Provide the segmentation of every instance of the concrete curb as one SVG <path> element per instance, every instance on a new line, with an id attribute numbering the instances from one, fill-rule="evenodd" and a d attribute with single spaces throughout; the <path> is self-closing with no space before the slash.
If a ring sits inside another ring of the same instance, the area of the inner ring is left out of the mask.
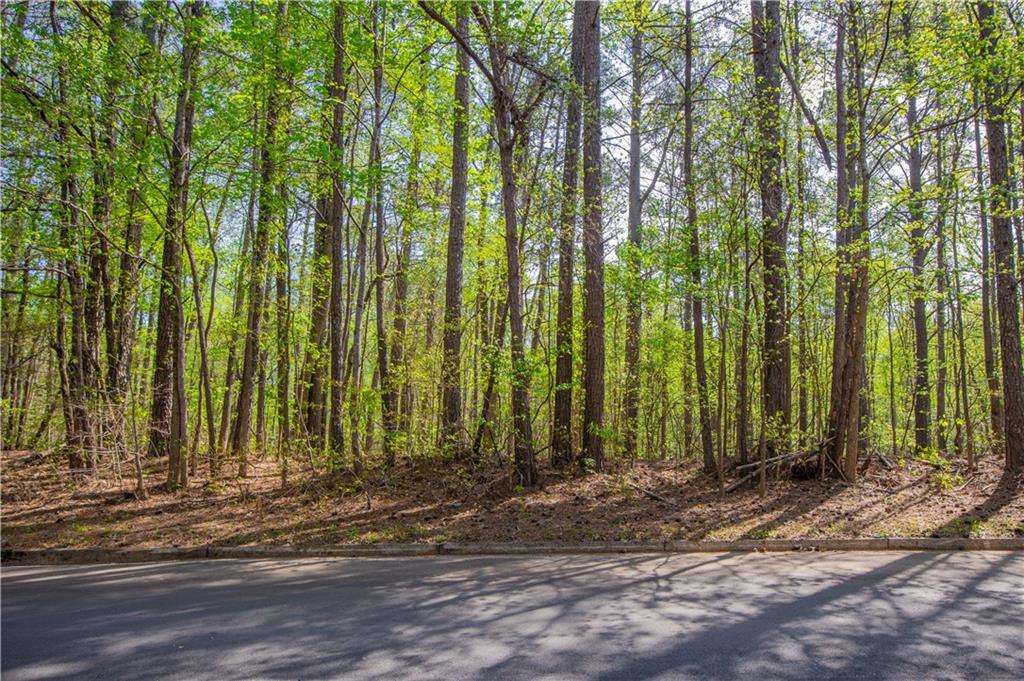
<path id="1" fill-rule="evenodd" d="M 0 558 L 4 564 L 63 564 L 124 563 L 212 559 L 291 559 L 337 557 L 364 557 L 506 555 L 672 554 L 687 553 L 826 551 L 958 551 L 971 550 L 1000 551 L 1024 551 L 1024 537 L 1016 538 L 872 538 L 850 539 L 757 539 L 693 541 L 673 540 L 654 542 L 594 542 L 582 543 L 548 542 L 461 542 L 323 546 L 319 547 L 283 546 L 214 546 L 119 549 L 3 549 Z"/>

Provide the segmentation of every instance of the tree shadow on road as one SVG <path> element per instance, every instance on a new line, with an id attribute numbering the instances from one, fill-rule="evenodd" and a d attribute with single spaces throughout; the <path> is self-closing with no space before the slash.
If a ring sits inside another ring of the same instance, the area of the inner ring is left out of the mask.
<path id="1" fill-rule="evenodd" d="M 4 576 L 3 677 L 26 678 L 42 663 L 74 672 L 52 678 L 176 678 L 527 679 L 539 678 L 646 679 L 1001 678 L 1021 669 L 1005 651 L 1019 652 L 1020 611 L 1013 585 L 1024 579 L 1024 565 L 1015 554 L 876 554 L 867 570 L 836 554 L 446 558 L 285 561 L 213 561 L 137 566 L 63 567 L 43 582 L 45 571 L 23 569 Z"/>

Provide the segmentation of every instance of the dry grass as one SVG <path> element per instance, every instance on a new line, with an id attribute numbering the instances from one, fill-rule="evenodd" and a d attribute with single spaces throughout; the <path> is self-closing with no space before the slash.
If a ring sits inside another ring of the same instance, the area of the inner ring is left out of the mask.
<path id="1" fill-rule="evenodd" d="M 626 540 L 900 536 L 1010 536 L 1024 534 L 1024 480 L 1004 476 L 995 456 L 983 459 L 976 473 L 940 472 L 935 466 L 911 461 L 889 470 L 876 466 L 856 485 L 820 480 L 770 480 L 764 499 L 751 487 L 719 497 L 717 481 L 701 475 L 696 462 L 622 464 L 612 472 L 576 477 L 545 468 L 539 488 L 524 491 L 511 485 L 507 474 L 497 467 L 471 467 L 433 458 L 403 463 L 391 471 L 359 481 L 348 475 L 297 474 L 288 488 L 281 488 L 275 463 L 258 461 L 252 477 L 213 484 L 194 483 L 186 492 L 160 492 L 163 472 L 155 462 L 147 474 L 148 500 L 137 500 L 130 482 L 100 477 L 75 483 L 55 459 L 27 452 L 2 453 L 2 544 L 16 548 L 189 546 L 207 544 L 326 544 L 428 541 Z"/>

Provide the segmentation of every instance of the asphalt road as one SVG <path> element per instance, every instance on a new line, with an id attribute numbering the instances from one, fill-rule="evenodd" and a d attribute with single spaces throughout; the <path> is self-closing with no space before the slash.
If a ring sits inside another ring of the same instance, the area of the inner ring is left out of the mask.
<path id="1" fill-rule="evenodd" d="M 2 572 L 2 674 L 4 681 L 51 679 L 482 679 L 691 679 L 816 680 L 839 679 L 974 680 L 1024 679 L 1024 553 L 923 553 L 749 554 L 351 559 L 237 561 L 229 560 L 125 565 L 5 567 Z"/>

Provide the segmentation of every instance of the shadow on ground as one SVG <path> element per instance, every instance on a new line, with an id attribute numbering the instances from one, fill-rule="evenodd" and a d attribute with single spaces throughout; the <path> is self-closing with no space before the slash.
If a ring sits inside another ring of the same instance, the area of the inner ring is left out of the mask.
<path id="1" fill-rule="evenodd" d="M 886 679 L 1018 679 L 1024 671 L 1021 656 L 1023 555 L 986 553 L 840 554 L 410 559 L 287 561 L 220 561 L 166 564 L 16 568 L 3 574 L 3 677 L 9 681 L 32 679 L 245 678 L 448 679 Z"/>

